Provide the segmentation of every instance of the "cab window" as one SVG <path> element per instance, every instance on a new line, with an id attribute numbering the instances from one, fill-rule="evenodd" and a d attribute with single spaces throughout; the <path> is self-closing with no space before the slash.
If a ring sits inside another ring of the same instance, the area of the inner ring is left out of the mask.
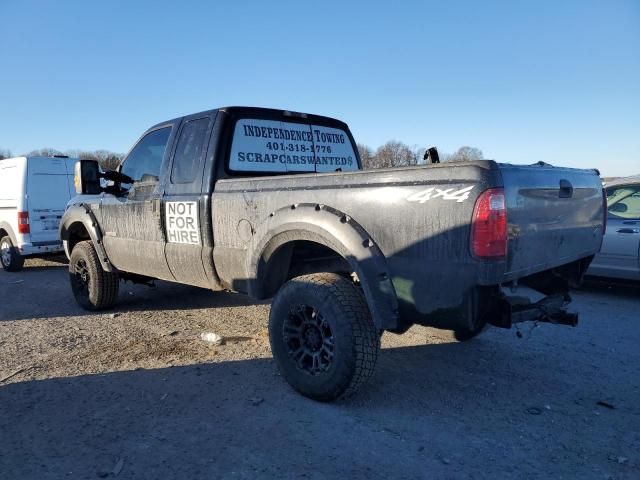
<path id="1" fill-rule="evenodd" d="M 171 127 L 165 127 L 153 131 L 144 136 L 136 145 L 124 161 L 121 172 L 129 176 L 136 182 L 145 182 L 158 181 L 163 157 L 171 130 Z"/>
<path id="2" fill-rule="evenodd" d="M 209 124 L 209 117 L 189 121 L 183 126 L 178 140 L 171 173 L 171 183 L 175 184 L 186 183 L 191 183 L 195 181 L 205 153 L 206 147 L 205 139 Z"/>
<path id="3" fill-rule="evenodd" d="M 640 220 L 640 185 L 625 185 L 627 186 L 613 187 L 607 190 L 608 218 L 613 219 Z"/>

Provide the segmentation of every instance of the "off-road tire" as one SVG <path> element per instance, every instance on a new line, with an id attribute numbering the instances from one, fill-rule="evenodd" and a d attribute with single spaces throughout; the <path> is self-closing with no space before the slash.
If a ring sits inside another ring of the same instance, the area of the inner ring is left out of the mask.
<path id="1" fill-rule="evenodd" d="M 333 273 L 317 273 L 297 277 L 284 284 L 275 296 L 271 309 L 269 321 L 269 335 L 272 353 L 282 375 L 292 387 L 305 396 L 320 401 L 330 401 L 351 396 L 373 374 L 380 346 L 380 338 L 361 290 L 349 279 Z M 306 336 L 300 334 L 292 340 L 290 334 L 292 323 L 299 319 L 300 312 L 305 312 L 306 318 L 317 319 L 328 328 L 321 327 L 322 343 L 324 349 L 326 339 L 332 344 L 332 355 L 323 371 L 311 372 L 315 364 L 306 369 L 301 366 L 305 359 L 295 359 L 293 350 L 300 351 L 298 339 Z M 313 313 L 308 315 L 311 308 Z"/>
<path id="2" fill-rule="evenodd" d="M 487 307 L 486 303 L 487 293 L 482 294 L 477 290 L 473 290 L 465 300 L 465 307 L 464 312 L 466 324 L 465 326 L 454 330 L 454 338 L 460 342 L 465 342 L 473 339 L 483 332 L 487 326 L 487 314 L 486 316 Z"/>
<path id="3" fill-rule="evenodd" d="M 0 256 L 0 262 L 4 270 L 10 272 L 16 272 L 23 269 L 25 259 L 14 246 L 10 237 L 7 235 L 0 239 L 0 252 L 3 248 L 7 248 L 8 252 L 5 254 Z"/>
<path id="4" fill-rule="evenodd" d="M 69 274 L 72 291 L 78 304 L 87 310 L 92 311 L 106 309 L 114 305 L 118 297 L 119 285 L 118 273 L 108 272 L 103 269 L 91 241 L 83 241 L 76 244 L 71 253 L 69 265 Z"/>

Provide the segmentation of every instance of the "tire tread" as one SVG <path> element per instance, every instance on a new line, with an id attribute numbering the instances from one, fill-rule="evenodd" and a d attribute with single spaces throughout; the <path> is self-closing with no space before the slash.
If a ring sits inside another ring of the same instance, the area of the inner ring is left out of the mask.
<path id="1" fill-rule="evenodd" d="M 374 372 L 380 346 L 380 337 L 371 317 L 369 309 L 362 291 L 348 279 L 335 273 L 314 273 L 294 278 L 291 282 L 304 283 L 306 288 L 311 289 L 321 288 L 324 292 L 325 298 L 332 297 L 338 303 L 346 321 L 351 325 L 351 329 L 355 359 L 355 368 L 353 372 L 347 370 L 336 383 L 335 388 L 318 399 L 324 401 L 349 398 L 371 377 Z M 286 284 L 283 288 L 287 288 Z"/>
<path id="2" fill-rule="evenodd" d="M 90 241 L 83 241 L 76 244 L 71 255 L 73 259 L 74 255 L 80 255 L 84 257 L 90 272 L 90 277 L 95 280 L 90 284 L 89 299 L 89 304 L 81 306 L 90 310 L 100 310 L 108 308 L 114 305 L 117 299 L 119 290 L 119 278 L 117 272 L 108 272 L 103 269 L 94 247 Z M 74 262 L 70 261 L 69 266 L 71 275 Z"/>
<path id="3" fill-rule="evenodd" d="M 12 251 L 11 260 L 9 265 L 5 265 L 2 261 L 2 266 L 5 271 L 10 272 L 17 272 L 23 269 L 25 257 L 20 254 L 17 249 L 13 244 L 9 235 L 4 235 L 0 240 L 0 244 L 6 240 L 9 244 Z"/>

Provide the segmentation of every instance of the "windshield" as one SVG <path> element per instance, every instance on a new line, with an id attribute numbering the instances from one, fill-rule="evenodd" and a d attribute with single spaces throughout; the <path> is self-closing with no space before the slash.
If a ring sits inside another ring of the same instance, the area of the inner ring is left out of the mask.
<path id="1" fill-rule="evenodd" d="M 229 168 L 234 171 L 255 172 L 320 172 L 353 171 L 359 169 L 357 158 L 349 136 L 344 130 L 330 127 L 272 120 L 250 119 L 240 119 L 235 125 L 229 162 Z"/>

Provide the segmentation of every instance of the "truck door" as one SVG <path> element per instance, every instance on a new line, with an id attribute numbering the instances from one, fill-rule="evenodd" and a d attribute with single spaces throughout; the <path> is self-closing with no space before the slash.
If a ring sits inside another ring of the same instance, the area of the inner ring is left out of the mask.
<path id="1" fill-rule="evenodd" d="M 135 180 L 131 185 L 123 185 L 125 191 L 118 195 L 107 194 L 103 198 L 101 205 L 101 214 L 105 249 L 110 260 L 118 269 L 125 271 L 167 280 L 173 280 L 164 255 L 165 241 L 161 218 L 162 184 L 160 180 L 163 163 L 168 163 L 167 146 L 170 142 L 175 125 L 170 124 L 159 127 L 145 134 L 132 149 L 120 166 L 120 171 Z"/>
<path id="2" fill-rule="evenodd" d="M 601 250 L 594 260 L 593 264 L 592 273 L 599 275 L 630 279 L 640 279 L 640 261 L 639 257 L 640 243 L 640 184 L 611 187 L 607 189 L 608 202 L 608 211 L 607 226 Z"/>
<path id="3" fill-rule="evenodd" d="M 206 156 L 214 120 L 213 115 L 200 114 L 187 117 L 182 122 L 172 157 L 170 172 L 167 178 L 163 200 L 164 224 L 166 240 L 165 253 L 170 270 L 176 281 L 211 289 L 212 283 L 207 277 L 203 263 L 203 243 L 207 236 L 206 228 L 210 228 L 210 224 L 206 220 L 207 192 L 202 188 L 209 183 L 203 181 Z"/>

